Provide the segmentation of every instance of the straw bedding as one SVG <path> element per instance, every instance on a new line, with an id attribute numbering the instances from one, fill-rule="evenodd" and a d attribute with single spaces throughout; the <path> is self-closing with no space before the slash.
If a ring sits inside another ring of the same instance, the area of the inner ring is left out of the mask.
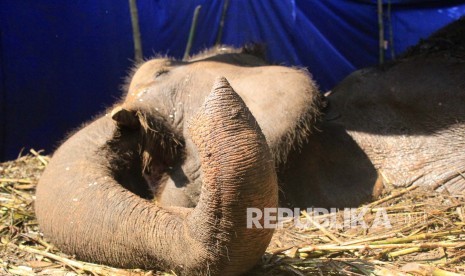
<path id="1" fill-rule="evenodd" d="M 394 190 L 385 194 L 381 199 L 356 209 L 348 209 L 326 214 L 306 210 L 296 218 L 287 218 L 276 232 L 262 261 L 250 274 L 255 275 L 458 275 L 465 274 L 465 195 L 457 196 L 425 190 L 415 187 L 409 187 L 402 190 Z M 36 221 L 33 208 L 35 188 L 39 178 L 48 161 L 48 157 L 31 149 L 31 154 L 20 157 L 16 160 L 0 164 L 0 274 L 13 275 L 171 275 L 171 272 L 164 272 L 118 269 L 79 261 L 62 253 L 42 237 Z"/>

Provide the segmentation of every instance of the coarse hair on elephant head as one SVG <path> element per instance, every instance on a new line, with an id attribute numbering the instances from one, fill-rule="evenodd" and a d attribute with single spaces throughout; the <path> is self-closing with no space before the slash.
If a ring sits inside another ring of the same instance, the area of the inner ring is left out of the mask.
<path id="1" fill-rule="evenodd" d="M 153 150 L 162 156 L 178 149 L 154 148 L 144 143 L 163 140 L 182 145 L 177 136 L 157 137 L 157 133 L 152 134 L 155 140 L 141 142 L 142 129 L 159 131 L 170 126 L 137 114 L 115 110 L 112 117 L 129 116 L 124 120 L 127 124 L 116 123 L 108 116 L 103 116 L 91 123 L 68 139 L 54 154 L 39 182 L 35 207 L 40 228 L 49 239 L 62 250 L 80 259 L 122 267 L 130 267 L 172 269 L 183 274 L 236 275 L 246 272 L 258 261 L 264 252 L 273 234 L 273 229 L 247 228 L 247 208 L 252 207 L 259 209 L 277 207 L 277 179 L 270 151 L 258 124 L 240 96 L 233 90 L 225 78 L 217 78 L 211 91 L 188 125 L 188 131 L 199 157 L 204 177 L 199 201 L 195 209 L 177 207 L 163 208 L 134 194 L 124 187 L 124 183 L 144 182 L 141 170 L 145 161 L 143 150 Z"/>

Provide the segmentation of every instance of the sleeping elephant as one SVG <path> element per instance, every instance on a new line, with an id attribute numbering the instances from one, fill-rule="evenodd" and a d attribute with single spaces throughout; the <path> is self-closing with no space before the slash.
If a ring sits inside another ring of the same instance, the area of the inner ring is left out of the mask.
<path id="1" fill-rule="evenodd" d="M 464 25 L 462 19 L 459 24 L 444 29 L 418 45 L 398 60 L 383 66 L 357 71 L 340 83 L 326 99 L 322 98 L 310 77 L 304 70 L 270 65 L 246 49 L 241 52 L 220 49 L 183 61 L 161 58 L 151 60 L 138 67 L 130 81 L 125 98 L 106 115 L 89 124 L 66 141 L 55 153 L 38 184 L 36 210 L 39 224 L 45 235 L 63 250 L 82 259 L 118 266 L 173 269 L 179 271 L 218 274 L 238 274 L 248 270 L 258 260 L 265 249 L 272 232 L 264 229 L 245 229 L 246 207 L 277 207 L 277 180 L 280 185 L 280 203 L 303 208 L 314 206 L 339 207 L 355 206 L 378 196 L 388 186 L 422 185 L 457 193 L 462 191 L 465 185 L 464 125 L 465 119 L 465 92 Z M 217 75 L 226 76 L 230 85 L 223 79 L 217 82 L 211 96 L 206 97 Z M 224 98 L 218 90 L 229 91 Z"/>
<path id="2" fill-rule="evenodd" d="M 35 207 L 40 228 L 49 239 L 65 252 L 76 255 L 80 259 L 122 267 L 163 268 L 189 274 L 236 275 L 249 270 L 263 254 L 271 238 L 272 229 L 247 229 L 246 224 L 246 208 L 278 207 L 278 188 L 275 165 L 284 163 L 290 150 L 303 142 L 310 132 L 310 127 L 319 117 L 322 98 L 306 70 L 268 65 L 248 49 L 238 50 L 220 48 L 185 61 L 158 58 L 146 62 L 136 69 L 130 80 L 125 98 L 107 113 L 89 124 L 70 137 L 54 154 L 39 182 Z M 218 76 L 226 76 L 215 81 Z"/>

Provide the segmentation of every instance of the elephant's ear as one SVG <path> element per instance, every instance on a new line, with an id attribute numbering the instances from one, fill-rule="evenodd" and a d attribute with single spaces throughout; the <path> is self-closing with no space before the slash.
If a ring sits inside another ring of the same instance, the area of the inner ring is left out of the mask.
<path id="1" fill-rule="evenodd" d="M 111 117 L 116 123 L 119 128 L 123 128 L 126 127 L 132 129 L 137 129 L 141 126 L 137 118 L 136 113 L 135 111 L 131 111 L 122 107 L 123 106 L 116 106 L 111 112 Z"/>
<path id="2" fill-rule="evenodd" d="M 183 154 L 184 140 L 181 135 L 170 125 L 162 115 L 155 110 L 147 107 L 141 106 L 136 110 L 131 110 L 121 106 L 117 106 L 112 110 L 111 115 L 117 126 L 116 132 L 114 134 L 114 140 L 119 141 L 124 141 L 125 137 L 134 135 L 134 131 L 138 133 L 138 138 L 137 150 L 141 158 L 143 171 L 144 173 L 153 174 L 151 173 L 159 174 L 174 166 L 177 161 L 183 158 Z"/>

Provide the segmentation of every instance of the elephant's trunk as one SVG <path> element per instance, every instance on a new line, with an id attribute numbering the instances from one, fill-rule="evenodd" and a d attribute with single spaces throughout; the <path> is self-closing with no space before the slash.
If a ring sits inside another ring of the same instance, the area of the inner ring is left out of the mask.
<path id="1" fill-rule="evenodd" d="M 277 206 L 277 182 L 273 163 L 265 139 L 252 115 L 238 95 L 232 89 L 223 77 L 217 81 L 212 92 L 191 125 L 190 130 L 202 161 L 203 181 L 202 193 L 198 206 L 194 209 L 178 208 L 162 209 L 123 188 L 114 178 L 108 169 L 108 156 L 102 155 L 94 146 L 78 149 L 87 140 L 97 145 L 102 144 L 101 137 L 92 137 L 93 131 L 106 133 L 114 127 L 108 118 L 100 119 L 72 137 L 56 153 L 40 181 L 37 193 L 36 211 L 39 223 L 46 236 L 62 249 L 82 259 L 118 266 L 173 269 L 189 273 L 222 274 L 239 274 L 251 268 L 265 251 L 273 233 L 272 229 L 248 229 L 246 223 L 247 207 L 262 208 Z"/>
<path id="2" fill-rule="evenodd" d="M 194 237 L 207 245 L 208 256 L 217 258 L 221 256 L 221 265 L 223 272 L 238 273 L 248 269 L 256 263 L 265 250 L 273 233 L 273 229 L 248 229 L 246 223 L 247 207 L 263 208 L 276 207 L 278 200 L 277 182 L 272 159 L 264 136 L 261 132 L 257 123 L 243 101 L 232 89 L 226 79 L 222 78 L 216 82 L 213 91 L 207 99 L 202 111 L 194 120 L 190 128 L 192 138 L 200 153 L 203 173 L 203 185 L 201 197 L 197 206 L 187 219 Z"/>

